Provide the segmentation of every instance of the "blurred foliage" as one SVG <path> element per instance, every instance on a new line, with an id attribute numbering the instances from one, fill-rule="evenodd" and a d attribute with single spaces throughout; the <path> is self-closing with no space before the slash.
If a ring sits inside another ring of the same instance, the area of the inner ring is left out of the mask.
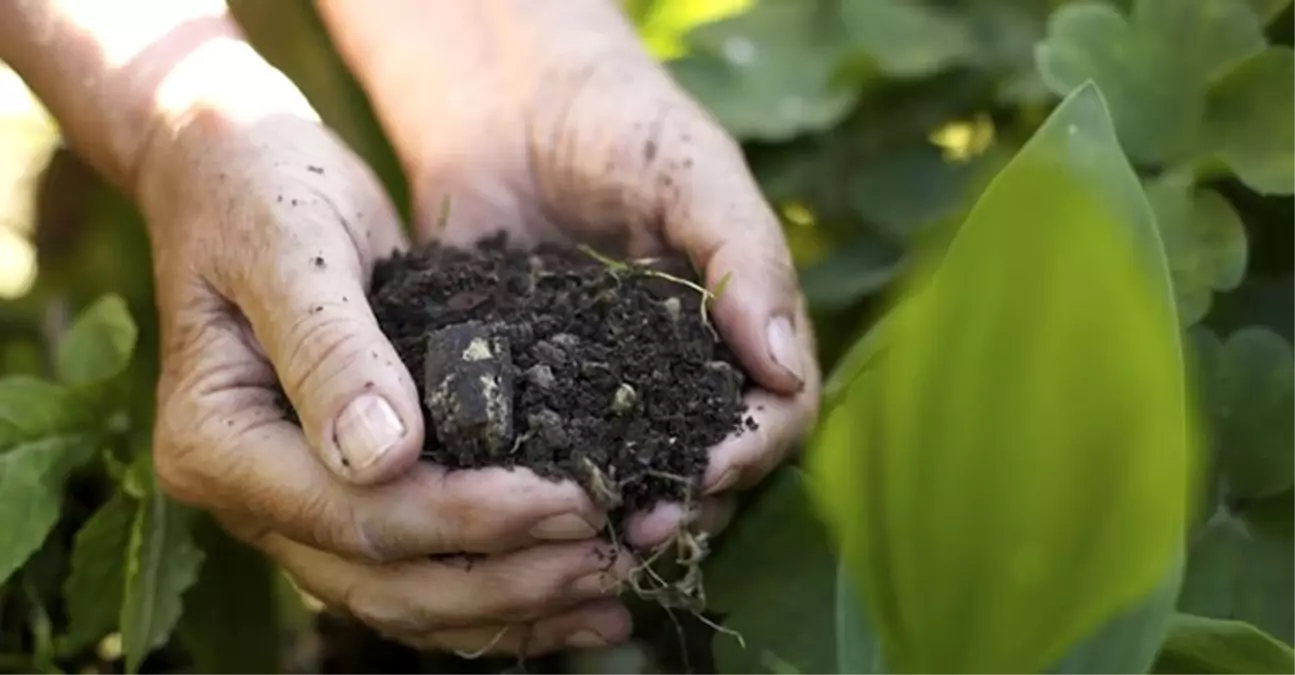
<path id="1" fill-rule="evenodd" d="M 895 316 L 888 301 L 896 280 L 926 264 L 914 253 L 956 237 L 985 192 L 1065 98 L 1090 81 L 1101 91 L 1119 152 L 1085 137 L 1066 146 L 1074 162 L 1128 162 L 1122 199 L 1149 203 L 1183 334 L 1185 363 L 1207 450 L 1205 487 L 1180 562 L 1153 585 L 1135 584 L 1143 599 L 1095 613 L 1050 672 L 1290 672 L 1295 623 L 1291 341 L 1295 330 L 1295 179 L 1293 18 L 1290 0 L 623 0 L 650 50 L 742 143 L 752 170 L 780 215 L 809 301 L 829 388 L 825 406 L 850 405 L 853 377 L 882 359 Z M 157 370 L 157 331 L 148 243 L 136 209 L 61 147 L 38 110 L 0 106 L 0 194 L 7 206 L 0 228 L 0 369 L 0 670 L 18 672 L 144 672 L 497 671 L 514 664 L 413 654 L 320 616 L 266 561 L 156 491 L 147 457 Z M 741 632 L 745 645 L 684 616 L 679 624 L 644 609 L 636 641 L 617 649 L 552 659 L 538 667 L 571 672 L 673 672 L 690 665 L 720 672 L 884 672 L 896 670 L 880 646 L 893 620 L 860 600 L 878 590 L 841 563 L 832 531 L 813 506 L 822 499 L 813 477 L 788 467 L 756 491 L 705 567 L 715 620 Z M 230 2 L 255 46 L 302 87 L 328 124 L 372 166 L 406 214 L 409 189 L 363 94 L 330 45 L 310 1 Z M 1019 227 L 1056 228 L 1062 215 L 1033 197 L 996 208 Z M 1072 281 L 1072 302 L 1119 328 L 1121 297 Z M 1035 511 L 1055 478 L 1013 482 L 1003 474 L 1007 513 Z M 1086 482 L 1066 489 L 1092 498 L 1094 513 L 1124 513 L 1102 484 Z M 1022 618 L 1004 615 L 996 645 L 1019 644 Z M 993 530 L 970 513 L 955 513 L 970 533 Z M 987 385 L 946 403 L 983 398 L 997 394 Z M 1024 323 L 1011 334 L 1027 346 L 1033 326 Z M 996 588 L 995 569 L 973 572 Z M 1074 517 L 1075 533 L 1100 521 Z"/>

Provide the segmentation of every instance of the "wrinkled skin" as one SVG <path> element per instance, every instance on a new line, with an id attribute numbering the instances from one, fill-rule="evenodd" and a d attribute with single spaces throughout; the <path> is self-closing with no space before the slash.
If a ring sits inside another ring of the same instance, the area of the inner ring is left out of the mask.
<path id="1" fill-rule="evenodd" d="M 314 120 L 303 102 L 291 102 L 276 113 L 240 117 L 198 108 L 149 157 L 142 170 L 141 198 L 153 239 L 163 347 L 154 461 L 163 487 L 177 499 L 212 511 L 228 530 L 269 554 L 315 596 L 352 613 L 384 634 L 418 647 L 494 653 L 535 653 L 625 640 L 631 621 L 614 588 L 636 563 L 627 554 L 614 558 L 593 535 L 607 520 L 575 484 L 544 481 L 525 471 L 447 471 L 415 461 L 425 432 L 412 379 L 379 330 L 363 296 L 375 260 L 406 244 L 393 209 L 369 169 Z M 718 328 L 763 388 L 749 396 L 760 430 L 736 436 L 713 450 L 705 479 L 706 498 L 694 517 L 711 532 L 723 528 L 733 513 L 732 491 L 752 485 L 783 460 L 815 418 L 819 384 L 808 320 L 778 223 L 753 182 L 737 146 L 641 51 L 624 21 L 605 0 L 540 1 L 524 12 L 520 0 L 447 1 L 393 0 L 363 15 L 339 3 L 320 3 L 335 40 L 369 94 L 414 186 L 415 236 L 464 244 L 505 227 L 522 240 L 569 238 L 615 247 L 634 257 L 675 249 L 685 251 L 712 284 L 732 273 L 713 314 Z M 646 546 L 666 539 L 685 515 L 673 504 L 616 525 L 633 542 Z M 414 58 L 390 17 L 419 28 L 406 37 L 454 56 Z M 280 380 L 303 421 L 300 429 L 281 418 L 273 388 Z M 365 30 L 384 31 L 392 45 L 383 53 L 364 41 Z M 433 231 L 443 198 L 452 200 L 446 230 Z M 486 554 L 472 563 L 428 556 L 460 552 Z"/>

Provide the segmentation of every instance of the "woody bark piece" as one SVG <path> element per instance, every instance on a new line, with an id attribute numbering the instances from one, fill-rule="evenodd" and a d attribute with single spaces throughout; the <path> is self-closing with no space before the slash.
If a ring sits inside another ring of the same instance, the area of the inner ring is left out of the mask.
<path id="1" fill-rule="evenodd" d="M 493 456 L 510 450 L 513 439 L 513 403 L 514 387 L 510 345 L 507 339 L 493 334 L 481 322 L 469 321 L 440 329 L 428 335 L 424 373 L 425 397 L 432 427 L 440 444 L 456 449 L 484 448 Z"/>

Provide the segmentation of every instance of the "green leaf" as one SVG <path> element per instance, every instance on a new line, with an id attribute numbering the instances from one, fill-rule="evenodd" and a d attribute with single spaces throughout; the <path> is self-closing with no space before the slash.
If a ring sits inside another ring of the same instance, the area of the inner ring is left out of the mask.
<path id="1" fill-rule="evenodd" d="M 24 375 L 16 375 L 0 379 L 0 455 L 24 443 L 61 434 L 84 431 L 92 425 L 93 417 L 81 398 L 66 388 Z"/>
<path id="2" fill-rule="evenodd" d="M 1291 0 L 1248 0 L 1248 3 L 1261 21 L 1266 24 L 1274 19 L 1291 4 Z"/>
<path id="3" fill-rule="evenodd" d="M 125 593 L 120 616 L 120 627 L 127 672 L 136 673 L 147 655 L 166 642 L 181 616 L 183 595 L 197 580 L 205 556 L 194 541 L 191 528 L 194 512 L 166 498 L 154 484 L 136 513 L 132 526 L 127 558 Z"/>
<path id="4" fill-rule="evenodd" d="M 763 672 L 767 670 L 761 654 L 771 652 L 803 673 L 833 672 L 835 653 L 833 617 L 836 562 L 825 529 L 815 513 L 806 477 L 797 469 L 784 467 L 771 476 L 722 537 L 704 567 L 704 580 L 709 610 L 727 614 L 725 627 L 741 634 L 746 644 L 745 650 L 732 635 L 716 633 L 713 642 L 715 657 L 721 672 Z"/>
<path id="5" fill-rule="evenodd" d="M 279 648 L 281 637 L 278 604 L 276 600 L 276 570 L 264 556 L 227 535 L 207 518 L 198 530 L 200 543 L 206 557 L 198 581 L 185 597 L 185 611 L 176 629 L 193 659 L 197 672 L 224 673 L 267 673 L 280 671 Z"/>
<path id="6" fill-rule="evenodd" d="M 675 78 L 735 136 L 764 140 L 783 140 L 803 132 L 827 129 L 842 120 L 858 98 L 858 87 L 837 80 L 837 67 L 848 52 L 848 38 L 832 3 L 821 0 L 764 0 L 744 13 L 699 27 L 688 36 L 689 55 L 669 64 Z"/>
<path id="7" fill-rule="evenodd" d="M 635 24 L 640 38 L 651 54 L 662 60 L 670 60 L 684 56 L 687 52 L 686 36 L 696 27 L 736 15 L 748 10 L 754 0 L 627 0 L 628 11 Z"/>
<path id="8" fill-rule="evenodd" d="M 125 370 L 133 353 L 138 331 L 124 300 L 116 295 L 107 295 L 97 301 L 81 313 L 57 347 L 56 368 L 59 378 L 70 385 L 86 385 L 109 380 Z"/>
<path id="9" fill-rule="evenodd" d="M 1153 591 L 1183 544 L 1196 450 L 1186 399 L 1182 353 L 1167 268 L 1149 207 L 1119 145 L 1099 92 L 1090 84 L 1068 97 L 981 196 L 932 275 L 916 274 L 889 317 L 885 350 L 853 384 L 819 429 L 809 454 L 832 524 L 838 529 L 891 669 L 926 672 L 1037 672 L 1060 660 L 1082 639 Z"/>
<path id="10" fill-rule="evenodd" d="M 91 458 L 96 447 L 89 436 L 75 434 L 54 436 L 24 442 L 11 447 L 0 456 L 0 530 L 5 533 L 5 545 L 0 547 L 0 583 L 8 579 L 42 544 L 57 522 L 60 514 L 64 483 L 69 473 Z"/>
<path id="11" fill-rule="evenodd" d="M 63 596 L 68 615 L 67 634 L 61 638 L 60 652 L 76 653 L 116 629 L 125 593 L 126 575 L 126 561 L 132 529 L 138 508 L 138 502 L 119 490 L 113 497 L 96 511 L 75 535 L 70 574 L 64 582 Z"/>
<path id="12" fill-rule="evenodd" d="M 1275 536 L 1266 530 L 1252 526 L 1221 508 L 1204 528 L 1196 534 L 1190 551 L 1187 571 L 1178 607 L 1179 611 L 1219 619 L 1227 619 L 1247 622 L 1289 644 L 1295 640 L 1295 607 L 1290 600 L 1295 594 L 1295 577 L 1290 573 L 1295 566 L 1295 550 L 1289 537 Z"/>
<path id="13" fill-rule="evenodd" d="M 859 601 L 860 596 L 856 587 L 849 577 L 848 568 L 843 562 L 838 568 L 835 618 L 836 624 L 837 668 L 835 672 L 845 675 L 883 675 L 886 671 L 879 641 L 869 622 Z"/>
<path id="14" fill-rule="evenodd" d="M 1295 192 L 1295 127 L 1290 123 L 1295 117 L 1295 50 L 1287 46 L 1276 46 L 1256 54 L 1239 65 L 1214 86 L 1209 95 L 1207 113 L 1207 133 L 1213 140 L 1212 148 L 1222 160 L 1244 183 L 1261 194 L 1289 195 Z"/>
<path id="15" fill-rule="evenodd" d="M 1217 455 L 1228 496 L 1234 498 L 1256 499 L 1278 495 L 1295 485 L 1295 432 L 1291 424 L 1291 412 L 1295 407 L 1295 354 L 1290 343 L 1273 331 L 1260 327 L 1248 327 L 1235 332 L 1225 341 L 1203 340 L 1203 388 L 1212 422 Z"/>
<path id="16" fill-rule="evenodd" d="M 1132 608 L 1109 621 L 1072 651 L 1052 672 L 1059 673 L 1114 674 L 1149 672 L 1161 647 L 1172 619 L 1183 579 L 1184 561 L 1180 556 L 1159 586 Z"/>
<path id="17" fill-rule="evenodd" d="M 1185 325 L 1192 325 L 1204 318 L 1209 310 L 1214 292 L 1236 289 L 1244 277 L 1248 258 L 1246 232 L 1240 217 L 1227 200 L 1211 189 L 1194 190 L 1189 176 L 1170 173 L 1150 182 L 1145 190 L 1155 213 L 1170 265 L 1180 318 Z"/>
<path id="18" fill-rule="evenodd" d="M 1037 48 L 1036 59 L 1045 83 L 1056 93 L 1065 95 L 1091 78 L 1106 96 L 1120 138 L 1131 157 L 1140 162 L 1168 162 L 1193 156 L 1205 139 L 1204 123 L 1207 91 L 1214 80 L 1238 62 L 1263 49 L 1265 44 L 1259 19 L 1244 0 L 1136 0 L 1129 18 L 1104 2 L 1080 2 L 1063 5 L 1050 19 L 1047 38 Z"/>
<path id="19" fill-rule="evenodd" d="M 1284 644 L 1251 625 L 1240 621 L 1219 620 L 1179 613 L 1175 618 L 1154 673 L 1195 673 L 1278 674 L 1295 672 L 1295 653 L 1289 645 Z"/>
<path id="20" fill-rule="evenodd" d="M 967 59 L 974 50 L 974 44 L 964 25 L 935 8 L 904 0 L 871 0 L 867 2 L 846 2 L 841 5 L 842 16 L 856 48 L 863 50 L 886 76 L 894 78 L 918 78 L 931 75 Z"/>
<path id="21" fill-rule="evenodd" d="M 847 308 L 862 298 L 882 290 L 900 272 L 901 254 L 893 244 L 880 238 L 869 236 L 860 236 L 853 241 L 830 253 L 823 259 L 801 271 L 802 290 L 811 307 L 818 310 L 838 310 Z"/>

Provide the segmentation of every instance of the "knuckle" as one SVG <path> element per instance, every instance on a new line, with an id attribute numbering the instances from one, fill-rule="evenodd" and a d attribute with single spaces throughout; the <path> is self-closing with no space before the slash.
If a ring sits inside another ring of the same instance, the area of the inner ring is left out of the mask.
<path id="1" fill-rule="evenodd" d="M 352 584 L 345 593 L 344 605 L 347 611 L 361 622 L 379 632 L 389 635 L 416 634 L 429 629 L 428 623 L 409 603 L 398 595 L 394 597 L 386 593 L 374 592 L 362 584 Z"/>
<path id="2" fill-rule="evenodd" d="M 354 317 L 346 313 L 312 307 L 306 309 L 302 317 L 288 328 L 285 343 L 292 346 L 286 356 L 287 372 L 284 384 L 291 391 L 306 392 L 323 390 L 333 381 L 348 374 L 365 355 L 368 347 L 367 332 Z"/>

